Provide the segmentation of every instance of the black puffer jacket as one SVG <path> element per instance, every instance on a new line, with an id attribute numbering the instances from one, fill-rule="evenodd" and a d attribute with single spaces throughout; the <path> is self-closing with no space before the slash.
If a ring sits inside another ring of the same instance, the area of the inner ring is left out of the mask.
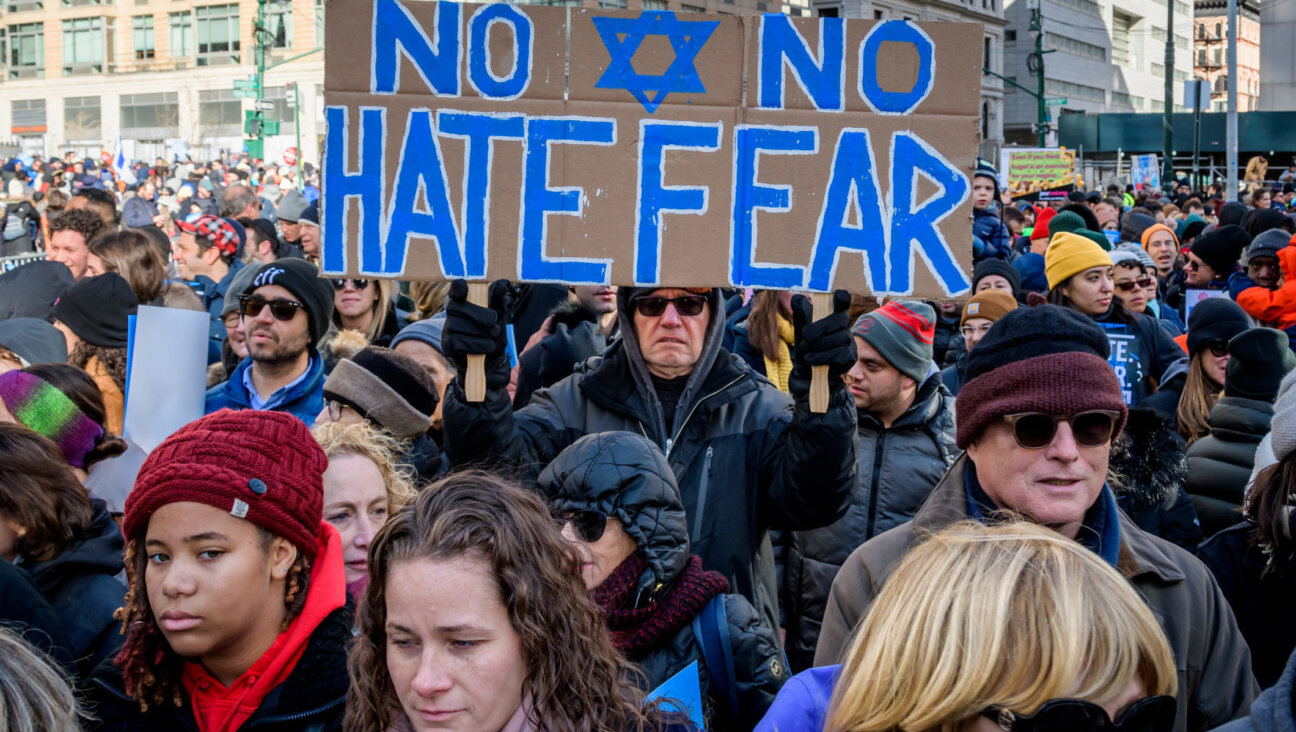
<path id="1" fill-rule="evenodd" d="M 808 531 L 793 532 L 783 573 L 788 657 L 794 671 L 813 666 L 813 659 L 826 601 L 839 568 L 854 549 L 875 536 L 910 520 L 960 452 L 955 444 L 954 399 L 941 383 L 940 373 L 932 372 L 919 388 L 909 409 L 887 429 L 873 414 L 859 413 L 857 429 L 857 452 L 858 478 L 846 516 L 829 526 Z"/>
<path id="2" fill-rule="evenodd" d="M 1241 520 L 1240 509 L 1246 486 L 1251 473 L 1258 444 L 1269 431 L 1273 413 L 1273 403 L 1237 397 L 1225 396 L 1212 408 L 1209 420 L 1212 432 L 1198 441 L 1188 449 L 1188 489 L 1200 520 L 1204 537 L 1208 538 Z"/>
<path id="3" fill-rule="evenodd" d="M 1145 407 L 1131 409 L 1124 429 L 1111 450 L 1110 467 L 1117 477 L 1111 484 L 1119 506 L 1139 528 L 1190 551 L 1195 551 L 1202 538 L 1202 531 L 1190 498 L 1184 489 L 1187 476 L 1187 462 L 1183 439 L 1174 431 L 1171 423 L 1155 410 Z"/>
<path id="4" fill-rule="evenodd" d="M 288 678 L 270 692 L 250 718 L 239 728 L 240 732 L 255 730 L 271 732 L 341 732 L 349 680 L 347 669 L 346 646 L 352 636 L 352 612 L 349 605 L 331 612 L 314 631 Z M 147 712 L 141 712 L 139 702 L 128 698 L 120 669 L 109 661 L 99 666 L 87 689 L 89 712 L 97 720 L 87 725 L 87 729 L 108 732 L 141 732 L 157 730 L 195 732 L 199 729 L 192 712 L 192 707 L 186 695 L 179 707 L 168 704 L 150 706 Z"/>
<path id="5" fill-rule="evenodd" d="M 555 510 L 597 510 L 619 520 L 638 548 L 636 553 L 647 564 L 634 586 L 635 610 L 671 601 L 673 585 L 684 574 L 690 554 L 687 520 L 673 472 L 659 449 L 642 436 L 626 432 L 608 432 L 582 437 L 561 453 L 541 474 L 538 484 Z M 717 695 L 712 675 L 691 625 L 686 623 L 672 638 L 643 653 L 634 654 L 629 658 L 644 671 L 645 691 L 652 690 L 696 660 L 712 730 L 749 730 L 761 719 L 788 676 L 773 628 L 762 624 L 754 607 L 740 595 L 729 594 L 724 598 L 739 710 L 736 718 L 730 711 L 728 700 Z M 699 613 L 691 612 L 689 621 Z"/>
<path id="6" fill-rule="evenodd" d="M 76 672 L 74 661 L 62 622 L 57 612 L 43 596 L 26 573 L 9 562 L 0 560 L 0 626 L 16 634 L 57 661 L 62 669 L 71 674 Z"/>
<path id="7" fill-rule="evenodd" d="M 577 373 L 546 390 L 537 391 L 528 406 L 514 413 L 506 389 L 488 387 L 484 402 L 468 404 L 458 377 L 445 391 L 445 449 L 453 468 L 469 464 L 516 468 L 523 480 L 533 480 L 562 450 L 586 434 L 624 430 L 645 435 L 664 452 L 678 480 L 689 525 L 692 551 L 701 557 L 705 568 L 726 574 L 733 590 L 753 603 L 771 628 L 777 625 L 777 582 L 769 529 L 809 529 L 829 524 L 844 515 L 855 480 L 855 406 L 843 381 L 830 382 L 830 404 L 825 414 L 810 413 L 808 387 L 790 397 L 719 346 L 726 321 L 719 289 L 710 292 L 711 318 L 703 351 L 678 403 L 673 425 L 667 426 L 628 315 L 627 288 L 618 291 L 620 338 L 603 357 L 592 359 Z M 506 384 L 505 374 L 487 375 L 487 384 Z M 489 368 L 507 371 L 506 359 Z"/>
<path id="8" fill-rule="evenodd" d="M 124 542 L 120 531 L 111 517 L 103 500 L 91 499 L 93 518 L 85 536 L 50 560 L 38 562 L 19 560 L 18 565 L 27 571 L 38 588 L 59 614 L 80 675 L 85 679 L 104 659 L 116 654 L 124 640 L 112 615 L 123 603 L 126 587 L 117 576 L 123 572 Z"/>
<path id="9" fill-rule="evenodd" d="M 573 301 L 564 301 L 551 314 L 553 331 L 519 356 L 517 382 L 513 406 L 518 409 L 527 405 L 536 390 L 551 386 L 574 373 L 580 364 L 606 350 L 608 339 L 599 328 L 599 315 Z"/>

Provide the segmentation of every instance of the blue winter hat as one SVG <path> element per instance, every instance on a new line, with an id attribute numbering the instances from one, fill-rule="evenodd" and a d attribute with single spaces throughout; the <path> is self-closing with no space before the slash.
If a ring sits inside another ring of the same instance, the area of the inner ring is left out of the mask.
<path id="1" fill-rule="evenodd" d="M 404 328 L 392 339 L 390 346 L 393 350 L 401 342 L 407 340 L 416 340 L 428 344 L 444 356 L 442 345 L 442 334 L 446 320 L 446 314 L 440 313 L 431 318 L 411 323 Z"/>
<path id="2" fill-rule="evenodd" d="M 1045 260 L 1043 255 L 1031 252 L 1020 255 L 1012 264 L 1020 276 L 1022 290 L 1028 292 L 1046 292 L 1050 289 L 1045 272 Z"/>

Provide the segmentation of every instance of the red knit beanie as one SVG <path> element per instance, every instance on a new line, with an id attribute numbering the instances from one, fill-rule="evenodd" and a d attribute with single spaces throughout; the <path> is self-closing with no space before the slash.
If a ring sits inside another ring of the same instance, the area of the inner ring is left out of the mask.
<path id="1" fill-rule="evenodd" d="M 123 531 L 129 539 L 140 535 L 152 514 L 163 505 L 178 502 L 200 502 L 228 512 L 288 540 L 311 559 L 317 552 L 323 505 L 323 475 L 328 463 L 326 456 L 300 419 L 282 412 L 255 410 L 222 410 L 188 424 L 162 442 L 145 460 L 124 506 Z"/>
<path id="2" fill-rule="evenodd" d="M 1045 207 L 1037 214 L 1030 238 L 1032 242 L 1042 238 L 1047 240 L 1050 236 L 1049 221 L 1057 212 L 1051 207 Z"/>

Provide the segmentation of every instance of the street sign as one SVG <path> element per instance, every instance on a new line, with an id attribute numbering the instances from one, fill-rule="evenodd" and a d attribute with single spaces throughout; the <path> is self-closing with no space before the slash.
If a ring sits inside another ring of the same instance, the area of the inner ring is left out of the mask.
<path id="1" fill-rule="evenodd" d="M 273 100 L 259 99 L 254 102 L 254 109 L 261 111 L 273 111 L 275 107 Z"/>
<path id="2" fill-rule="evenodd" d="M 241 80 L 237 79 L 233 81 L 233 88 L 236 90 L 256 90 L 256 84 L 255 80 L 247 79 L 249 80 Z"/>
<path id="3" fill-rule="evenodd" d="M 283 154 L 283 160 L 286 165 L 292 166 L 297 164 L 298 160 L 298 147 L 288 147 Z"/>
<path id="4" fill-rule="evenodd" d="M 257 98 L 257 93 L 255 89 L 245 89 L 235 88 L 232 95 L 236 98 L 249 98 L 253 99 Z"/>
<path id="5" fill-rule="evenodd" d="M 1046 98 L 1044 102 L 1046 106 L 1060 106 L 1065 105 L 1069 102 L 1068 98 Z"/>

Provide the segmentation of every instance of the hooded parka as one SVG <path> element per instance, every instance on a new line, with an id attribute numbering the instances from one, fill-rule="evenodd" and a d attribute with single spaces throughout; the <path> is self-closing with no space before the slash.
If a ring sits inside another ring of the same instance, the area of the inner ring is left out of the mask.
<path id="1" fill-rule="evenodd" d="M 1186 488 L 1192 499 L 1202 526 L 1203 535 L 1207 538 L 1243 520 L 1240 511 L 1245 489 L 1251 474 L 1258 444 L 1269 431 L 1273 413 L 1272 402 L 1225 396 L 1212 408 L 1209 419 L 1211 433 L 1194 443 L 1188 450 L 1188 479 Z"/>
<path id="2" fill-rule="evenodd" d="M 627 656 L 644 671 L 645 692 L 655 688 L 692 663 L 697 661 L 704 702 L 712 730 L 750 730 L 763 715 L 788 677 L 774 628 L 762 624 L 754 607 L 740 595 L 726 594 L 727 631 L 732 654 L 739 715 L 735 717 L 729 709 L 729 701 L 719 695 L 691 622 L 699 612 L 675 610 L 706 603 L 713 596 L 693 598 L 687 588 L 675 586 L 689 579 L 690 548 L 687 521 L 673 472 L 659 449 L 642 436 L 625 432 L 609 432 L 582 437 L 561 453 L 542 473 L 537 484 L 555 510 L 596 510 L 618 520 L 637 546 L 636 554 L 645 568 L 634 583 L 628 610 L 655 610 L 646 625 L 660 626 L 669 618 L 680 627 L 649 648 Z"/>
<path id="3" fill-rule="evenodd" d="M 812 529 L 832 523 L 844 514 L 855 482 L 855 405 L 843 383 L 832 384 L 827 413 L 811 414 L 807 388 L 789 397 L 720 346 L 725 324 L 725 306 L 719 288 L 709 291 L 710 317 L 703 349 L 677 403 L 672 424 L 668 425 L 636 337 L 627 287 L 618 291 L 620 338 L 603 356 L 591 359 L 575 374 L 534 394 L 528 406 L 514 413 L 503 379 L 488 374 L 485 401 L 469 404 L 458 378 L 445 390 L 445 447 L 452 467 L 474 464 L 513 466 L 524 480 L 533 480 L 561 451 L 586 434 L 623 430 L 644 435 L 663 451 L 679 483 L 693 552 L 701 557 L 704 568 L 725 574 L 733 591 L 752 601 L 769 627 L 777 627 L 777 584 L 770 529 Z M 506 359 L 488 367 L 507 371 Z"/>

